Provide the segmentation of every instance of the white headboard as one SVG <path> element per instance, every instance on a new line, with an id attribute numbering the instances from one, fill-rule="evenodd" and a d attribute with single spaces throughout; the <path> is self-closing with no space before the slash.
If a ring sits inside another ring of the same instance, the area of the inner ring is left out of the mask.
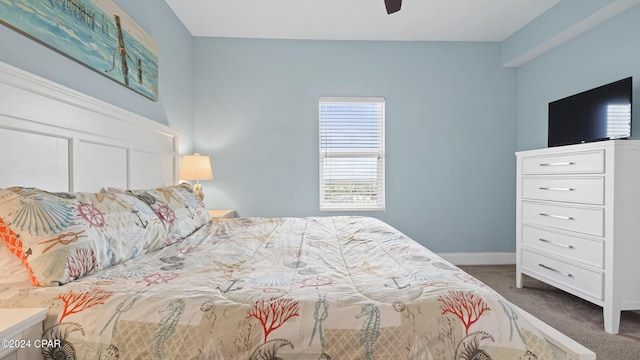
<path id="1" fill-rule="evenodd" d="M 174 129 L 11 66 L 0 62 L 0 188 L 14 186 L 37 187 L 50 191 L 97 192 L 106 186 L 119 188 L 140 189 L 177 184 L 179 133 Z"/>

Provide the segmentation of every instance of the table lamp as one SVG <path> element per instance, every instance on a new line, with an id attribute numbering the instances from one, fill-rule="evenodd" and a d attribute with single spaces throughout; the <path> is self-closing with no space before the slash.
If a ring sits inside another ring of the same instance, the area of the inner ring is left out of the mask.
<path id="1" fill-rule="evenodd" d="M 202 200 L 204 199 L 204 195 L 202 191 L 202 187 L 199 181 L 202 180 L 209 180 L 213 179 L 213 176 L 211 162 L 209 156 L 202 156 L 198 153 L 194 153 L 194 155 L 187 155 L 183 156 L 179 176 L 180 180 L 195 180 L 194 191 L 198 197 Z"/>

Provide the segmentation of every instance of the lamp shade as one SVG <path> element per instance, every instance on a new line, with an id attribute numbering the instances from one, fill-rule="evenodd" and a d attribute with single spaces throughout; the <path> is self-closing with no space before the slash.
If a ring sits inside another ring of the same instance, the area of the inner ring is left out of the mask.
<path id="1" fill-rule="evenodd" d="M 211 162 L 209 156 L 202 156 L 196 152 L 194 155 L 187 155 L 183 156 L 179 176 L 180 179 L 185 180 L 209 180 L 213 179 L 213 176 Z"/>

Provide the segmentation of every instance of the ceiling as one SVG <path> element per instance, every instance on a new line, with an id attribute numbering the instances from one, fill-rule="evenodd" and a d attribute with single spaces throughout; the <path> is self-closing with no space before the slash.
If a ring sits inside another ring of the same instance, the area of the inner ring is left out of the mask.
<path id="1" fill-rule="evenodd" d="M 436 41 L 502 41 L 560 1 L 558 0 L 404 0 L 400 11 L 388 16 L 383 0 L 165 0 L 193 36 L 202 37 L 225 37 L 248 38 L 340 40 Z"/>

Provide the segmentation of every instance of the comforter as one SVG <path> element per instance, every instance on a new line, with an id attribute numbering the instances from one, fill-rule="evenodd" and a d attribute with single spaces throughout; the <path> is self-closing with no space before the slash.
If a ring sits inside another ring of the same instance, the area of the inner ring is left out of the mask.
<path id="1" fill-rule="evenodd" d="M 0 285 L 0 307 L 46 307 L 49 311 L 42 338 L 60 341 L 60 347 L 42 349 L 45 358 L 92 359 L 316 359 L 555 359 L 551 349 L 535 328 L 529 323 L 499 294 L 382 221 L 366 217 L 319 217 L 315 218 L 243 218 L 212 221 L 184 239 L 161 249 L 126 261 L 57 287 L 36 287 L 27 282 Z"/>

